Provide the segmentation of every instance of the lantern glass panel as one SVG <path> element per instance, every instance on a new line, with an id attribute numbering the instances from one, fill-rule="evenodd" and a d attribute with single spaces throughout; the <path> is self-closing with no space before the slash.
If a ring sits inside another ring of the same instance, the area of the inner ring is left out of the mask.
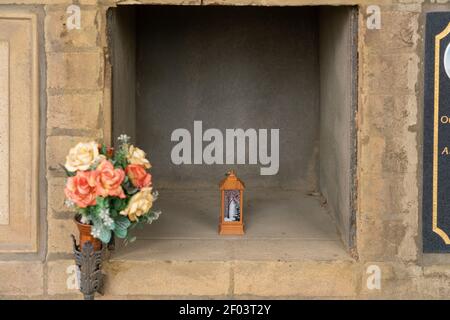
<path id="1" fill-rule="evenodd" d="M 238 190 L 225 190 L 224 193 L 224 221 L 227 222 L 239 222 L 241 218 L 241 210 L 240 205 L 241 201 L 240 196 L 240 191 Z"/>

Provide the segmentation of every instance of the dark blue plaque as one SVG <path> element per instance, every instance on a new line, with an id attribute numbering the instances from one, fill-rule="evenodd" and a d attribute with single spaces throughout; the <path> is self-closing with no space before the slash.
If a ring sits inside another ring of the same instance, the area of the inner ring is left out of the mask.
<path id="1" fill-rule="evenodd" d="M 423 252 L 428 253 L 450 252 L 450 12 L 433 12 L 426 15 L 425 54 L 424 99 L 424 127 L 423 174 Z"/>

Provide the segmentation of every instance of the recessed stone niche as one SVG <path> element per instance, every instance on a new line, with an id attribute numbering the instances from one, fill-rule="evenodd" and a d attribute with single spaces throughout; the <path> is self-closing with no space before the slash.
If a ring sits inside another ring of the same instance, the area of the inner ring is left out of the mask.
<path id="1" fill-rule="evenodd" d="M 353 171 L 355 158 L 354 129 L 356 74 L 356 16 L 353 7 L 240 7 L 218 6 L 123 6 L 109 10 L 109 31 L 113 84 L 113 136 L 128 133 L 138 145 L 146 151 L 153 166 L 154 185 L 160 192 L 160 198 L 154 205 L 163 211 L 159 221 L 137 232 L 138 241 L 126 250 L 117 249 L 114 257 L 130 259 L 202 259 L 213 260 L 250 259 L 325 260 L 349 258 L 348 250 L 354 246 Z M 228 169 L 234 169 L 246 185 L 244 204 L 246 235 L 241 237 L 218 236 L 220 195 L 218 184 Z M 256 135 L 255 146 L 248 138 L 244 154 L 236 150 L 232 159 L 226 146 L 227 130 L 238 129 L 268 130 L 267 143 L 261 143 L 261 135 Z M 209 143 L 203 134 L 212 127 L 223 136 L 223 152 L 212 165 L 202 155 Z M 174 132 L 181 129 L 190 135 L 191 153 L 182 164 L 171 155 L 178 141 L 172 141 Z M 253 146 L 259 156 L 262 149 L 273 156 L 271 164 L 263 163 L 260 157 L 250 159 Z M 263 175 L 260 168 L 275 167 L 275 145 L 279 147 L 277 169 Z M 279 144 L 272 145 L 270 133 L 278 128 Z"/>

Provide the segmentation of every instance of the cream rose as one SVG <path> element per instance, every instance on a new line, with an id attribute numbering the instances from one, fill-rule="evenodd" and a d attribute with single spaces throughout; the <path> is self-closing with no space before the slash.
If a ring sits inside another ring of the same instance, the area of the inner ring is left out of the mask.
<path id="1" fill-rule="evenodd" d="M 142 165 L 143 166 L 147 169 L 148 169 L 152 166 L 146 158 L 146 155 L 144 151 L 132 145 L 130 145 L 128 151 L 127 159 L 130 164 Z"/>
<path id="2" fill-rule="evenodd" d="M 66 158 L 65 168 L 70 172 L 74 172 L 79 170 L 83 171 L 88 169 L 91 165 L 98 161 L 100 157 L 97 143 L 93 141 L 85 143 L 79 143 L 69 151 L 69 153 Z"/>
<path id="3" fill-rule="evenodd" d="M 124 210 L 119 213 L 122 215 L 127 216 L 132 221 L 136 221 L 138 216 L 139 217 L 146 214 L 152 207 L 153 201 L 152 188 L 147 187 L 143 188 L 137 193 L 131 197 L 127 206 Z"/>

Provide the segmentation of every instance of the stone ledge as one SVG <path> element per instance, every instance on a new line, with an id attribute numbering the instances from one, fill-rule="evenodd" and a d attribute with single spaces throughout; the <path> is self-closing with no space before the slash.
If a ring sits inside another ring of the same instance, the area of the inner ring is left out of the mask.
<path id="1" fill-rule="evenodd" d="M 105 295 L 97 295 L 96 299 L 102 300 L 113 299 L 318 299 L 340 298 L 345 299 L 401 299 L 440 298 L 448 296 L 450 279 L 446 266 L 426 268 L 411 264 L 376 262 L 364 263 L 353 261 L 269 261 L 153 261 L 111 260 L 104 263 L 103 270 L 106 274 Z M 72 274 L 69 268 L 75 264 L 71 258 L 64 258 L 43 263 L 36 261 L 22 261 L 0 262 L 0 299 L 83 299 L 77 289 L 69 288 Z M 382 273 L 381 290 L 368 290 L 366 286 L 367 277 L 366 268 L 373 264 L 378 265 Z"/>
<path id="2" fill-rule="evenodd" d="M 175 295 L 188 296 L 203 295 L 207 296 L 224 295 L 228 294 L 230 286 L 231 272 L 230 263 L 226 262 L 188 262 L 154 261 L 145 262 L 135 261 L 113 261 L 104 264 L 104 270 L 107 275 L 105 287 L 105 293 L 108 295 Z"/>
<path id="3" fill-rule="evenodd" d="M 242 261 L 233 263 L 234 287 L 234 295 L 243 295 L 270 296 L 272 297 L 283 296 L 312 297 L 340 297 L 344 296 L 349 297 L 356 296 L 358 291 L 360 275 L 358 265 L 351 262 L 316 262 L 312 261 L 288 262 L 278 262 L 274 261 L 264 262 L 252 262 Z"/>
<path id="4" fill-rule="evenodd" d="M 125 296 L 129 295 L 142 296 L 199 296 L 218 297 L 222 296 L 234 297 L 247 296 L 270 297 L 352 297 L 356 296 L 358 291 L 360 275 L 358 264 L 350 262 L 317 262 L 313 261 L 295 262 L 260 261 L 228 261 L 224 262 L 202 261 L 110 261 L 103 266 L 107 276 L 105 292 L 106 296 Z"/>

